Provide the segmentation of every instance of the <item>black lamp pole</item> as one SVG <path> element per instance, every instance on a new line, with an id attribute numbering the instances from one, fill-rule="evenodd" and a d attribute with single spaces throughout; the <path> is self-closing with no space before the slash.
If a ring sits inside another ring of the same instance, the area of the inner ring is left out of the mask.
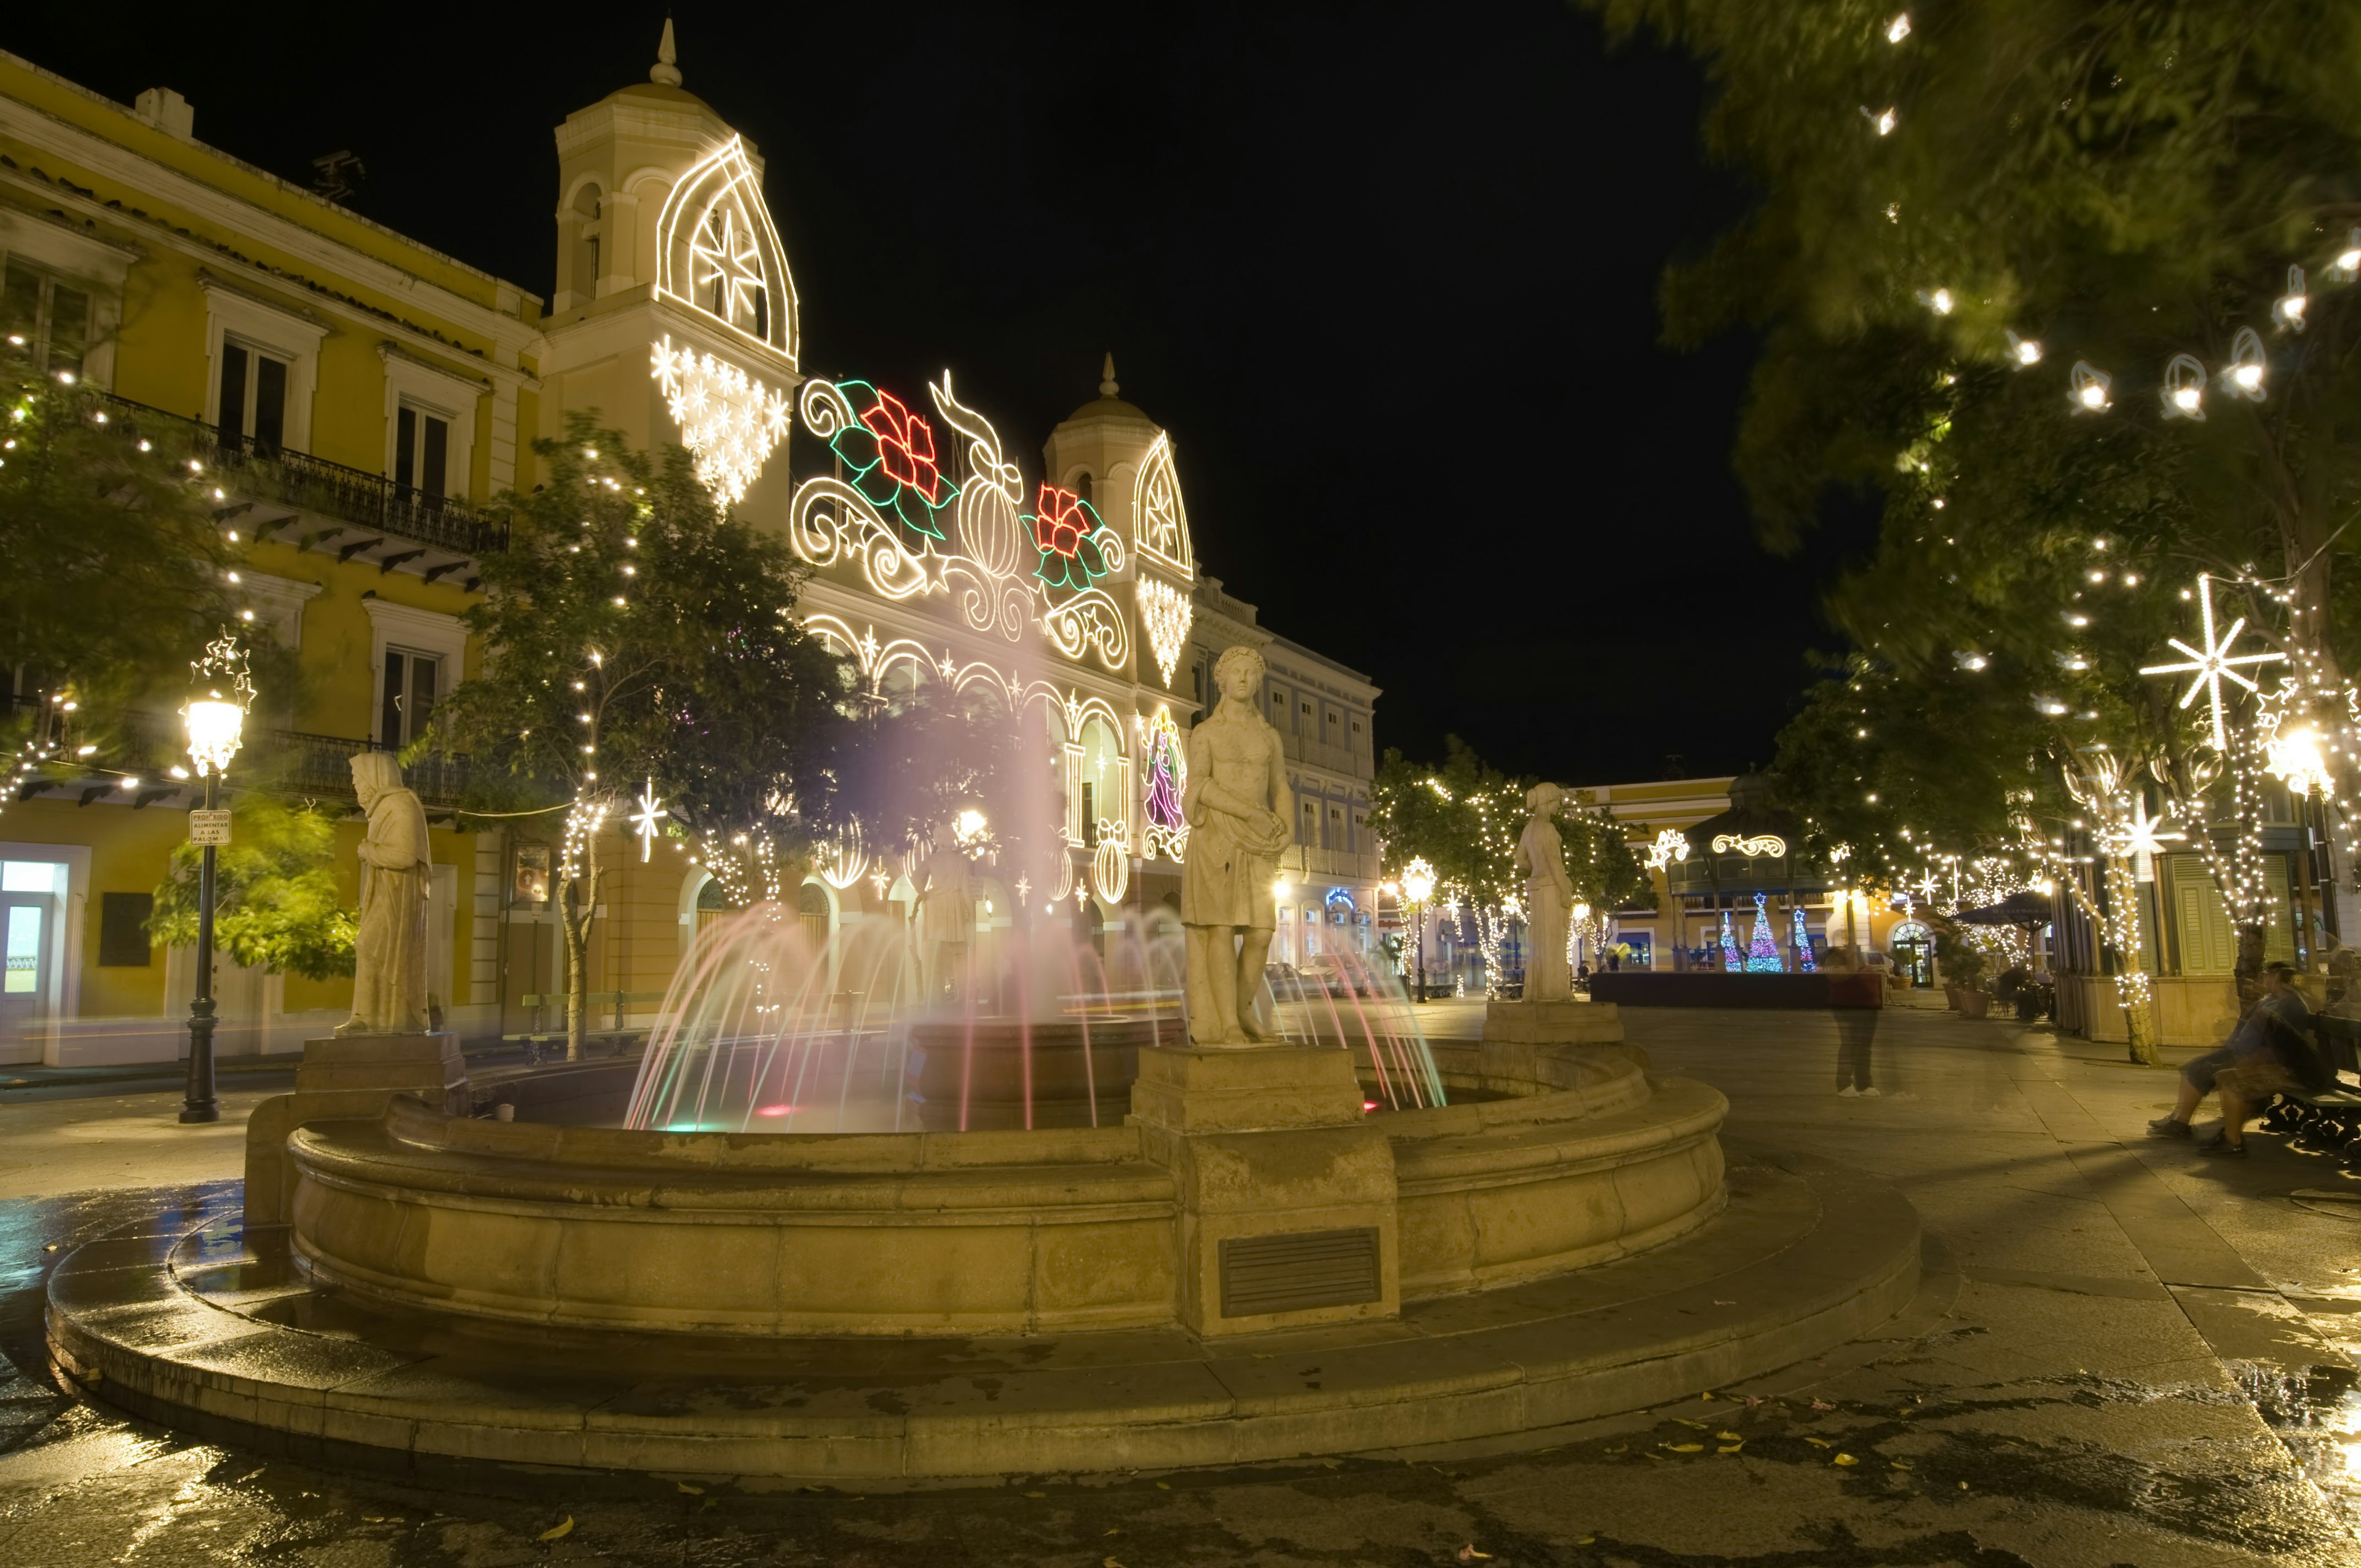
<path id="1" fill-rule="evenodd" d="M 222 1115 L 216 1093 L 214 1050 L 215 1001 L 213 994 L 214 929 L 216 849 L 210 841 L 203 847 L 199 897 L 199 931 L 196 950 L 196 992 L 189 1019 L 190 1048 L 184 1104 L 178 1117 L 181 1124 L 216 1123 Z M 217 808 L 219 773 L 207 770 L 203 809 L 210 813 Z"/>

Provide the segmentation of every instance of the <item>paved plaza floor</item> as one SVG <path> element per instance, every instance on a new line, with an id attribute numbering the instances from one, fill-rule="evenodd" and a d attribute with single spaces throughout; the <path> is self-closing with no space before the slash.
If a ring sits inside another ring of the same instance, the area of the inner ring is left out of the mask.
<path id="1" fill-rule="evenodd" d="M 0 1105 L 0 1566 L 119 1563 L 498 1564 L 566 1562 L 1154 1568 L 1197 1563 L 1798 1568 L 2361 1563 L 2361 1409 L 2351 1371 L 2361 1343 L 2361 1201 L 2330 1165 L 2256 1135 L 2251 1160 L 2222 1163 L 2140 1132 L 2171 1100 L 2171 1075 L 2045 1030 L 1899 1008 L 1882 1014 L 1871 1059 L 1875 1095 L 1839 1096 L 1838 1033 L 1828 1014 L 1628 1010 L 1627 1033 L 1664 1070 L 1705 1079 L 1729 1094 L 1733 1159 L 1806 1151 L 1891 1180 L 1919 1207 L 1927 1231 L 1927 1282 L 1909 1311 L 1870 1339 L 1752 1384 L 1488 1449 L 1384 1453 L 1250 1472 L 1005 1477 L 998 1485 L 867 1494 L 482 1468 L 430 1491 L 187 1439 L 56 1391 L 41 1350 L 39 1310 L 46 1271 L 78 1243 L 169 1203 L 202 1209 L 235 1201 L 238 1125 L 256 1095 L 230 1094 L 222 1128 L 180 1128 L 173 1095 L 113 1091 Z M 1435 1035 L 1473 1035 L 1479 1013 L 1466 1003 L 1426 1008 Z"/>

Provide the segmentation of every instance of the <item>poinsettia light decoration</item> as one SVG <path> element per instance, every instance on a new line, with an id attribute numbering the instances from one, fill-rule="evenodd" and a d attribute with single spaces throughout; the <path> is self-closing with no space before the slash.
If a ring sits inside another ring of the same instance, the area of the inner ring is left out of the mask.
<path id="1" fill-rule="evenodd" d="M 1030 527 L 1041 559 L 1036 576 L 1049 587 L 1082 590 L 1109 571 L 1099 516 L 1092 503 L 1071 491 L 1044 482 L 1039 486 L 1037 510 L 1024 520 Z"/>
<path id="2" fill-rule="evenodd" d="M 695 463 L 697 476 L 724 506 L 741 500 L 770 455 L 786 436 L 792 405 L 785 392 L 775 392 L 738 367 L 685 345 L 675 350 L 668 334 L 653 345 L 652 368 Z"/>

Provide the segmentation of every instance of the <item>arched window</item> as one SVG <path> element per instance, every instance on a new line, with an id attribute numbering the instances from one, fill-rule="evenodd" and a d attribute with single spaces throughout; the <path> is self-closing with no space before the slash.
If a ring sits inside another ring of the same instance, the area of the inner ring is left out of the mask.
<path id="1" fill-rule="evenodd" d="M 1071 487 L 1072 492 L 1082 500 L 1094 504 L 1093 485 L 1093 476 L 1087 469 L 1076 476 Z"/>

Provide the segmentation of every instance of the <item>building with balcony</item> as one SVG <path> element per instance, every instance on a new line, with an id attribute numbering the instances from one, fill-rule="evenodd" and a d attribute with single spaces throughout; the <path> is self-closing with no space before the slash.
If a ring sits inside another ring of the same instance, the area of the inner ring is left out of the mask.
<path id="1" fill-rule="evenodd" d="M 236 580 L 243 620 L 291 652 L 303 674 L 294 692 L 264 691 L 230 782 L 353 810 L 346 761 L 360 750 L 407 746 L 478 659 L 461 617 L 478 598 L 479 561 L 506 545 L 499 498 L 534 485 L 533 443 L 589 408 L 636 444 L 685 444 L 744 519 L 782 534 L 814 569 L 796 613 L 850 664 L 864 701 L 892 705 L 928 686 L 994 693 L 1055 751 L 1050 861 L 984 881 L 982 925 L 1006 924 L 1019 900 L 1103 936 L 1176 905 L 1185 830 L 1152 817 L 1148 794 L 1202 711 L 1207 662 L 1234 641 L 1265 651 L 1270 716 L 1285 738 L 1298 838 L 1283 868 L 1288 957 L 1368 940 L 1378 869 L 1366 830 L 1375 689 L 1367 677 L 1270 632 L 1196 564 L 1173 437 L 1121 395 L 1110 357 L 1098 393 L 1050 433 L 1036 461 L 941 382 L 910 389 L 807 377 L 799 365 L 801 302 L 763 193 L 762 154 L 680 82 L 667 34 L 655 68 L 559 126 L 554 282 L 548 302 L 203 143 L 189 103 L 161 88 L 126 107 L 0 53 L 0 318 L 10 344 L 122 433 L 198 466 L 217 490 L 219 522 L 247 554 Z M 0 1008 L 0 1060 L 166 1060 L 184 1050 L 190 957 L 154 947 L 144 927 L 193 796 L 180 759 L 175 691 L 126 716 L 105 751 L 21 784 L 0 816 L 10 981 Z M 432 991 L 446 1021 L 471 1040 L 552 1025 L 567 979 L 551 901 L 554 828 L 460 815 L 466 763 L 426 760 L 409 770 L 433 824 Z M 716 886 L 685 852 L 642 864 L 617 831 L 601 856 L 611 872 L 585 968 L 603 1016 L 642 1017 L 715 905 Z M 292 1050 L 349 1011 L 349 984 L 243 972 L 218 967 L 222 1054 Z M 914 531 L 902 500 L 850 486 L 833 435 L 882 418 L 939 444 L 941 519 Z M 909 908 L 905 857 L 842 846 L 796 890 L 808 924 Z M 775 440 L 720 443 L 704 414 L 760 397 Z M 359 821 L 338 829 L 347 900 Z M 486 148 L 488 170 L 522 161 Z"/>

